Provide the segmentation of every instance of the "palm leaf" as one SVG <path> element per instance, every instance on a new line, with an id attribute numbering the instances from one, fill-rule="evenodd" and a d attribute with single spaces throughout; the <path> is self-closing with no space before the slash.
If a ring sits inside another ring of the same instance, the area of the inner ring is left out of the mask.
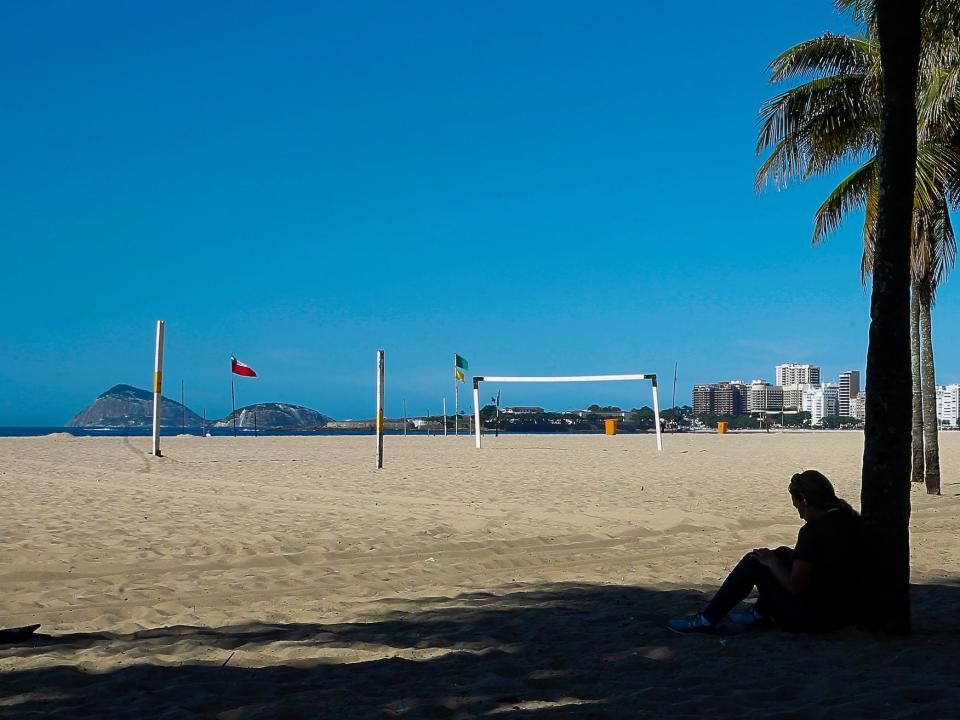
<path id="1" fill-rule="evenodd" d="M 877 146 L 879 131 L 877 125 L 878 111 L 873 97 L 864 93 L 864 76 L 834 76 L 810 81 L 768 100 L 761 109 L 757 150 L 758 154 L 772 146 L 773 150 L 756 175 L 756 188 L 758 192 L 771 183 L 779 188 L 785 186 L 791 177 L 805 178 L 826 172 L 841 162 L 851 160 L 859 161 L 865 153 L 873 153 Z"/>
<path id="2" fill-rule="evenodd" d="M 934 267 L 930 293 L 935 297 L 936 290 L 945 280 L 955 265 L 957 254 L 956 237 L 948 208 L 944 202 L 936 216 L 932 225 L 934 245 L 932 252 L 936 261 Z"/>
<path id="3" fill-rule="evenodd" d="M 924 74 L 918 92 L 918 133 L 921 141 L 932 138 L 949 137 L 960 128 L 960 102 L 958 102 L 958 88 L 960 88 L 960 63 L 952 66 L 932 68 Z"/>
<path id="4" fill-rule="evenodd" d="M 828 33 L 820 37 L 800 43 L 790 48 L 773 60 L 768 68 L 771 74 L 770 82 L 779 82 L 786 79 L 807 76 L 813 74 L 824 76 L 833 75 L 867 75 L 879 62 L 879 47 L 863 37 L 836 35 Z"/>
<path id="5" fill-rule="evenodd" d="M 875 27 L 875 8 L 873 0 L 835 0 L 835 6 L 842 11 L 850 11 L 855 20 L 864 24 L 869 27 Z"/>
<path id="6" fill-rule="evenodd" d="M 841 181 L 814 214 L 814 232 L 812 242 L 815 246 L 824 241 L 827 236 L 837 230 L 847 213 L 866 207 L 870 192 L 875 186 L 875 158 L 872 158 Z"/>

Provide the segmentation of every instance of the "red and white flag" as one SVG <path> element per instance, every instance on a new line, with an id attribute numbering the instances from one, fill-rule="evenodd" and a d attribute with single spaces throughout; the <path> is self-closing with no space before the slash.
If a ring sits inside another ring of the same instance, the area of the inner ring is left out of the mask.
<path id="1" fill-rule="evenodd" d="M 257 373 L 249 366 L 239 361 L 235 356 L 231 356 L 231 369 L 232 373 L 247 377 L 256 377 Z"/>

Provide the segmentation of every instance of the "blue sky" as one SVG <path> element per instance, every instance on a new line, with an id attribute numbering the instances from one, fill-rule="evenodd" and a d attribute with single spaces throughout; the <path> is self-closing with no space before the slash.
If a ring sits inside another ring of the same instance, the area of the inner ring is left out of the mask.
<path id="1" fill-rule="evenodd" d="M 811 218 L 831 180 L 755 195 L 757 109 L 771 93 L 765 66 L 781 49 L 825 31 L 850 29 L 829 3 L 691 2 L 664 8 L 645 3 L 253 2 L 61 2 L 4 4 L 0 10 L 0 233 L 6 270 L 0 290 L 0 425 L 59 425 L 116 382 L 150 386 L 155 320 L 167 320 L 165 390 L 175 398 L 184 379 L 188 406 L 211 417 L 229 413 L 229 355 L 234 352 L 261 375 L 240 383 L 239 403 L 283 401 L 307 405 L 338 418 L 373 416 L 375 350 L 387 350 L 387 414 L 438 412 L 444 394 L 452 406 L 452 355 L 458 351 L 480 375 L 655 372 L 668 379 L 679 361 L 678 402 L 689 403 L 692 384 L 723 379 L 773 378 L 774 364 L 791 361 L 820 364 L 827 379 L 865 362 L 869 299 L 859 282 L 859 229 L 855 218 L 823 247 L 810 248 Z M 649 403 L 648 389 L 622 384 L 504 387 L 504 403 L 566 408 L 597 402 L 632 406 Z M 956 291 L 947 283 L 934 315 L 939 379 L 958 381 Z"/>

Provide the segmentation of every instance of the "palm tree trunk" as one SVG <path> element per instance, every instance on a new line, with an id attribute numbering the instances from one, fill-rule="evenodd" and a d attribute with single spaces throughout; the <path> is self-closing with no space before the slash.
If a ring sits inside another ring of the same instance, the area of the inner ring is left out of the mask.
<path id="1" fill-rule="evenodd" d="M 920 311 L 921 353 L 923 400 L 923 438 L 925 471 L 924 478 L 927 494 L 940 495 L 940 472 L 938 438 L 939 425 L 936 414 L 936 389 L 934 359 L 932 344 L 931 300 L 929 294 L 925 292 Z"/>
<path id="2" fill-rule="evenodd" d="M 914 483 L 924 482 L 924 437 L 923 432 L 924 426 L 920 352 L 920 304 L 919 295 L 915 285 L 911 294 L 910 318 L 911 350 L 911 370 L 913 385 L 912 425 L 911 439 L 912 451 L 912 469 L 911 478 Z"/>
<path id="3" fill-rule="evenodd" d="M 910 632 L 909 547 L 912 382 L 910 372 L 910 251 L 917 154 L 917 119 L 916 98 L 920 48 L 920 16 L 922 3 L 897 0 L 876 0 L 875 8 L 880 49 L 883 92 L 878 155 L 878 199 L 871 301 L 871 319 L 866 369 L 866 418 L 861 497 L 864 545 L 871 550 L 864 554 L 860 614 L 862 626 L 894 632 Z"/>

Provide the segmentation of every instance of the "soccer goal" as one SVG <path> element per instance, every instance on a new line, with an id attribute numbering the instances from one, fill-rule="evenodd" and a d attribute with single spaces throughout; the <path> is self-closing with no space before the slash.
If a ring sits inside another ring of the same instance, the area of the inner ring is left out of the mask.
<path id="1" fill-rule="evenodd" d="M 481 434 L 479 388 L 481 382 L 521 383 L 542 382 L 586 382 L 651 380 L 652 395 L 655 424 L 656 442 L 658 451 L 662 451 L 662 437 L 660 423 L 659 400 L 656 374 L 620 374 L 614 375 L 556 376 L 473 376 L 473 399 L 475 438 L 476 448 L 481 448 Z"/>

